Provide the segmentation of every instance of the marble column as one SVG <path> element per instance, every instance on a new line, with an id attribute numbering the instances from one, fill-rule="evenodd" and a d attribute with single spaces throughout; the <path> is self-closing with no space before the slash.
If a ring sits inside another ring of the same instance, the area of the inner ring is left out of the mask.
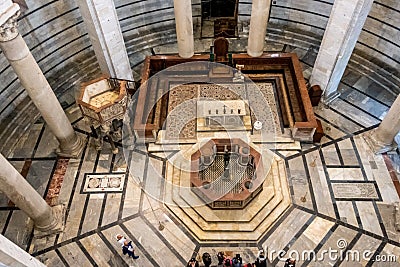
<path id="1" fill-rule="evenodd" d="M 384 153 L 392 150 L 397 148 L 398 144 L 394 140 L 395 136 L 400 132 L 400 121 L 399 117 L 400 111 L 400 95 L 398 95 L 395 101 L 382 121 L 378 128 L 372 130 L 364 134 L 364 138 L 369 145 L 376 154 Z"/>
<path id="2" fill-rule="evenodd" d="M 0 189 L 14 204 L 28 215 L 34 222 L 37 229 L 43 231 L 47 231 L 56 227 L 58 223 L 53 214 L 52 209 L 31 185 L 26 180 L 7 160 L 1 153 L 0 155 Z"/>
<path id="3" fill-rule="evenodd" d="M 108 75 L 111 77 L 133 81 L 133 76 L 122 33 L 113 0 L 77 0 L 78 5 L 91 41 L 97 60 L 103 73 Z"/>
<path id="4" fill-rule="evenodd" d="M 45 265 L 35 258 L 29 254 L 24 250 L 2 235 L 0 233 L 0 266 L 10 266 L 33 267 L 45 267 Z"/>
<path id="5" fill-rule="evenodd" d="M 174 0 L 174 9 L 176 28 L 177 39 L 179 56 L 183 58 L 191 58 L 194 54 L 194 45 L 193 24 L 192 11 L 191 0 Z"/>
<path id="6" fill-rule="evenodd" d="M 327 104 L 339 96 L 338 90 L 338 86 L 342 77 L 357 41 L 374 0 L 356 0 L 352 1 L 344 0 L 335 0 L 333 6 L 318 54 L 310 79 L 310 86 L 319 85 L 324 93 L 322 101 Z"/>
<path id="7" fill-rule="evenodd" d="M 263 54 L 265 38 L 266 36 L 267 25 L 269 17 L 269 13 L 271 2 L 271 0 L 253 0 L 252 4 L 252 8 L 250 22 L 250 28 L 249 32 L 247 52 L 250 56 L 254 57 L 258 57 Z"/>
<path id="8" fill-rule="evenodd" d="M 19 6 L 10 0 L 5 0 L 0 6 L 0 48 L 17 75 L 22 85 L 25 89 L 44 119 L 47 125 L 59 142 L 59 147 L 58 152 L 61 156 L 72 157 L 77 157 L 83 148 L 83 140 L 77 136 L 72 127 L 58 100 L 26 44 L 17 29 L 17 18 L 19 14 Z"/>

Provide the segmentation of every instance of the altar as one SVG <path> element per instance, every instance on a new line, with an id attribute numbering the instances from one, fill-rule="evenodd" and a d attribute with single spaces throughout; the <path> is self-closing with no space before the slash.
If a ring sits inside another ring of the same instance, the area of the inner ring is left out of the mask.
<path id="1" fill-rule="evenodd" d="M 252 127 L 251 122 L 250 113 L 247 101 L 239 100 L 227 100 L 223 101 L 213 100 L 198 100 L 197 103 L 197 131 L 210 131 L 233 130 L 249 131 Z"/>
<path id="2" fill-rule="evenodd" d="M 262 140 L 260 134 L 265 133 L 278 138 L 284 142 L 304 141 L 311 142 L 317 125 L 299 62 L 296 54 L 281 53 L 265 54 L 256 59 L 244 54 L 233 54 L 228 62 L 234 67 L 211 62 L 207 55 L 196 55 L 188 59 L 184 59 L 177 56 L 150 56 L 146 58 L 142 78 L 142 85 L 139 91 L 136 114 L 133 129 L 137 140 L 146 143 L 160 144 L 173 143 L 195 144 L 199 139 L 212 136 L 206 133 L 217 133 L 225 130 L 232 131 L 246 132 L 252 136 L 255 142 L 273 142 L 274 140 Z M 257 122 L 263 128 L 253 129 L 252 125 Z M 237 105 L 241 108 L 232 107 Z"/>

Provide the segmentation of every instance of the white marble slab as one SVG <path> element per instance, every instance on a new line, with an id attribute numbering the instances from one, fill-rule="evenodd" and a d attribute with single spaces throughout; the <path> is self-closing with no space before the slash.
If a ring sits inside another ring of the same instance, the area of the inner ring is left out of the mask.
<path id="1" fill-rule="evenodd" d="M 375 211 L 372 203 L 371 202 L 363 201 L 356 202 L 362 224 L 364 229 L 379 235 L 382 235 L 382 233 L 380 225 Z"/>
<path id="2" fill-rule="evenodd" d="M 374 183 L 332 183 L 332 187 L 334 195 L 336 199 L 374 199 L 378 200 L 379 198 L 378 194 L 376 190 L 375 185 Z"/>

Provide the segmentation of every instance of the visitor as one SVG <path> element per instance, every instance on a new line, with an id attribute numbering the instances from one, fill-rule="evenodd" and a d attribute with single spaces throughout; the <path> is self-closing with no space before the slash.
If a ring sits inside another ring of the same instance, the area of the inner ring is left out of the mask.
<path id="1" fill-rule="evenodd" d="M 223 266 L 225 258 L 224 252 L 218 252 L 217 256 L 218 262 L 218 266 Z"/>
<path id="2" fill-rule="evenodd" d="M 240 255 L 241 254 L 236 254 L 235 258 L 232 259 L 232 266 L 235 267 L 242 267 L 242 259 Z"/>
<path id="3" fill-rule="evenodd" d="M 133 258 L 134 259 L 138 259 L 139 257 L 140 256 L 135 256 L 134 250 L 133 248 L 132 241 L 129 241 L 125 240 L 124 245 L 122 247 L 122 252 L 124 255 L 128 254 L 128 256 Z"/>
<path id="4" fill-rule="evenodd" d="M 291 258 L 288 258 L 285 262 L 285 263 L 284 267 L 295 267 L 296 260 Z"/>
<path id="5" fill-rule="evenodd" d="M 125 241 L 126 241 L 126 238 L 120 234 L 117 234 L 116 237 L 118 243 L 122 245 L 120 246 L 123 246 Z"/>
<path id="6" fill-rule="evenodd" d="M 255 264 L 256 267 L 266 267 L 267 265 L 267 261 L 264 250 L 260 250 L 258 253 L 258 254 Z"/>
<path id="7" fill-rule="evenodd" d="M 193 258 L 188 261 L 190 262 L 188 262 L 186 267 L 199 267 L 199 265 L 198 261 L 194 258 Z"/>
<path id="8" fill-rule="evenodd" d="M 232 260 L 228 257 L 226 257 L 224 261 L 224 265 L 222 266 L 227 267 L 232 267 Z"/>
<path id="9" fill-rule="evenodd" d="M 204 254 L 203 252 L 202 259 L 205 266 L 206 267 L 210 267 L 211 263 L 212 263 L 211 256 L 209 253 L 205 252 Z"/>

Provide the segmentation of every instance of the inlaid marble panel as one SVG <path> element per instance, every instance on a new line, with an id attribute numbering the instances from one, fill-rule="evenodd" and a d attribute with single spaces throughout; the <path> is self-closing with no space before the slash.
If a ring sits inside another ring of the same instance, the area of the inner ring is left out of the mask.
<path id="1" fill-rule="evenodd" d="M 200 97 L 209 98 L 217 100 L 239 100 L 244 99 L 246 98 L 244 84 L 206 84 L 200 86 Z"/>
<path id="2" fill-rule="evenodd" d="M 166 122 L 166 139 L 178 139 L 182 138 L 185 139 L 196 138 L 196 106 L 195 108 L 196 100 L 198 95 L 199 85 L 189 84 L 185 85 L 181 85 L 170 89 L 169 95 L 168 112 L 168 116 Z"/>
<path id="3" fill-rule="evenodd" d="M 333 191 L 335 198 L 340 199 L 379 199 L 379 196 L 374 183 L 333 183 L 332 185 Z"/>
<path id="4" fill-rule="evenodd" d="M 253 122 L 257 120 L 262 122 L 264 129 L 268 132 L 274 132 L 279 129 L 280 132 L 281 128 L 281 124 L 277 108 L 276 100 L 272 83 L 259 83 L 255 84 L 247 84 L 247 93 L 252 113 L 252 120 Z"/>
<path id="5" fill-rule="evenodd" d="M 117 173 L 113 173 L 109 174 L 85 174 L 85 182 L 83 190 L 84 193 L 88 193 L 109 192 L 122 192 L 125 178 L 125 173 L 115 174 Z"/>

